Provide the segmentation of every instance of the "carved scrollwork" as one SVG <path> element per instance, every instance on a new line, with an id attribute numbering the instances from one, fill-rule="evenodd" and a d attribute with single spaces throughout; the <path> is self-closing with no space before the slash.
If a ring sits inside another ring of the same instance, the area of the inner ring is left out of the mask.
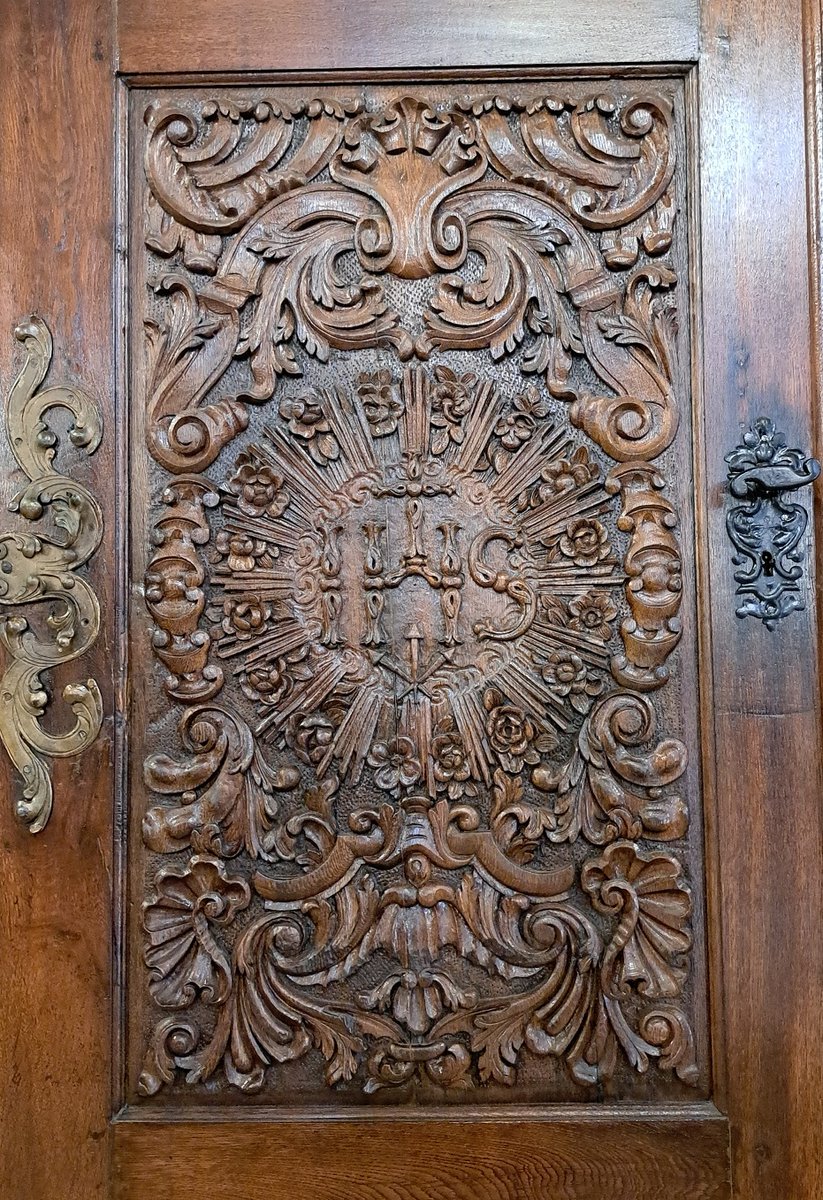
<path id="1" fill-rule="evenodd" d="M 673 152 L 670 109 L 658 100 L 634 97 L 620 103 L 603 96 L 575 105 L 547 98 L 524 107 L 500 97 L 464 108 L 435 109 L 409 96 L 376 113 L 314 102 L 290 113 L 265 101 L 252 105 L 208 103 L 195 112 L 157 102 L 149 107 L 147 245 L 168 258 L 182 245 L 187 266 L 214 278 L 196 293 L 177 279 L 159 283 L 172 293 L 169 318 L 148 328 L 153 348 L 149 435 L 151 452 L 171 471 L 202 470 L 248 421 L 244 401 L 270 398 L 280 374 L 300 372 L 293 342 L 324 362 L 330 351 L 393 345 L 402 358 L 427 356 L 435 349 L 489 348 L 494 358 L 520 350 L 522 370 L 543 373 L 551 393 L 571 402 L 570 417 L 618 461 L 653 458 L 670 444 L 677 427 L 672 358 L 672 308 L 663 295 L 677 280 L 668 262 L 639 262 L 637 247 L 641 241 L 647 255 L 663 256 L 671 245 Z M 425 313 L 426 331 L 414 340 L 384 298 L 380 275 L 416 279 L 443 273 Z M 243 392 L 208 404 L 202 401 L 237 355 L 249 357 L 252 380 Z M 574 357 L 585 358 L 601 385 L 594 391 L 573 381 Z M 340 264 L 354 256 L 362 274 L 353 282 L 340 275 Z M 470 255 L 484 264 L 479 280 L 465 275 Z M 255 312 L 241 333 L 239 313 L 252 300 Z M 603 249 L 596 237 L 629 226 Z M 294 146 L 297 117 L 308 123 L 301 144 Z M 631 268 L 623 281 L 615 277 L 614 268 Z"/>
<path id="2" fill-rule="evenodd" d="M 452 819 L 415 800 L 396 815 L 388 843 L 375 842 L 357 858 L 339 862 L 321 892 L 284 885 L 272 890 L 268 911 L 251 922 L 236 941 L 233 993 L 224 995 L 226 975 L 221 971 L 219 991 L 213 977 L 223 953 L 192 926 L 199 907 L 221 920 L 226 912 L 226 888 L 234 886 L 238 905 L 247 899 L 240 884 L 221 883 L 201 901 L 204 868 L 213 888 L 218 865 L 194 858 L 186 876 L 164 871 L 156 886 L 166 888 L 169 877 L 180 896 L 172 929 L 164 920 L 146 955 L 162 980 L 164 1004 L 187 1007 L 194 983 L 210 990 L 210 1002 L 219 1009 L 213 1035 L 203 1038 L 194 1026 L 177 1054 L 159 1053 L 179 1024 L 161 1021 L 144 1067 L 141 1089 L 149 1095 L 181 1068 L 190 1083 L 207 1079 L 222 1065 L 228 1081 L 246 1091 L 259 1091 L 269 1067 L 302 1057 L 314 1045 L 324 1055 L 329 1086 L 360 1076 L 366 1093 L 407 1084 L 419 1071 L 438 1087 L 450 1089 L 491 1082 L 513 1086 L 522 1049 L 538 1055 L 563 1053 L 573 1077 L 581 1083 L 605 1082 L 614 1073 L 619 1048 L 637 1071 L 645 1071 L 651 1057 L 688 1080 L 695 1072 L 690 1034 L 683 1012 L 669 1001 L 681 994 L 684 974 L 679 962 L 691 943 L 688 925 L 690 903 L 677 860 L 663 855 L 638 855 L 631 843 L 619 842 L 583 868 L 582 882 L 598 910 L 620 919 L 605 943 L 591 920 L 564 899 L 561 880 L 539 890 L 546 899 L 502 886 L 489 865 L 485 879 L 466 872 L 455 887 L 432 871 L 457 864 L 446 833 Z M 443 962 L 446 948 L 457 950 L 473 972 L 494 978 L 505 990 L 482 1003 L 478 986 L 459 985 Z M 328 987 L 356 977 L 377 953 L 386 961 L 381 982 L 335 1002 L 325 994 Z M 369 863 L 387 867 L 403 862 L 404 883 L 381 888 Z M 645 1008 L 634 1028 L 623 1005 L 633 991 L 647 1003 L 666 999 L 667 1007 Z M 519 884 L 528 886 L 538 874 L 521 868 Z"/>
<path id="3" fill-rule="evenodd" d="M 147 115 L 145 235 L 155 273 L 146 424 L 159 501 L 145 593 L 168 696 L 181 703 L 177 750 L 147 746 L 142 834 L 153 886 L 143 907 L 148 1000 L 162 1010 L 144 1053 L 138 1089 L 144 1097 L 178 1082 L 261 1094 L 307 1077 L 322 1062 L 330 1089 L 425 1100 L 501 1094 L 536 1078 L 535 1058 L 557 1057 L 581 1089 L 624 1088 L 656 1062 L 672 1095 L 700 1082 L 691 1027 L 689 863 L 679 858 L 688 825 L 684 742 L 658 733 L 658 699 L 680 638 L 681 552 L 665 477 L 677 424 L 674 306 L 675 140 L 671 103 L 659 92 L 588 96 L 429 100 L 421 89 L 377 103 L 368 87 L 357 104 L 280 104 L 238 88 L 244 99 L 155 101 Z"/>
<path id="4" fill-rule="evenodd" d="M 0 604 L 19 609 L 17 614 L 0 618 L 0 639 L 9 657 L 0 680 L 0 737 L 24 782 L 23 794 L 16 806 L 17 815 L 38 833 L 49 820 L 53 799 L 48 758 L 74 756 L 89 746 L 100 730 L 103 710 L 99 687 L 93 679 L 65 685 L 62 695 L 76 717 L 72 729 L 59 733 L 42 728 L 41 720 L 50 701 L 44 677 L 51 668 L 79 659 L 95 641 L 100 627 L 99 603 L 93 589 L 78 571 L 93 555 L 102 537 L 103 520 L 99 504 L 84 486 L 52 469 L 59 441 L 44 419 L 50 410 L 65 408 L 72 417 L 69 440 L 90 455 L 100 444 L 102 428 L 98 407 L 79 389 L 69 386 L 42 387 L 52 357 L 52 338 L 44 322 L 34 315 L 18 325 L 14 336 L 25 346 L 26 360 L 7 397 L 5 417 L 10 449 L 29 481 L 8 507 L 31 523 L 50 519 L 51 529 L 0 534 Z M 22 610 L 41 603 L 49 609 L 44 621 L 31 623 Z"/>
<path id="5" fill-rule="evenodd" d="M 687 828 L 688 812 L 680 795 L 663 793 L 662 789 L 678 780 L 685 770 L 687 757 L 684 744 L 674 739 L 663 739 L 645 753 L 639 748 L 654 740 L 655 712 L 647 698 L 628 692 L 616 692 L 598 703 L 580 730 L 576 751 L 557 775 L 541 767 L 535 768 L 531 779 L 540 790 L 555 793 L 554 826 L 547 836 L 554 841 L 574 840 L 582 833 L 590 843 L 600 845 L 618 838 L 652 837 L 667 841 L 681 837 Z"/>

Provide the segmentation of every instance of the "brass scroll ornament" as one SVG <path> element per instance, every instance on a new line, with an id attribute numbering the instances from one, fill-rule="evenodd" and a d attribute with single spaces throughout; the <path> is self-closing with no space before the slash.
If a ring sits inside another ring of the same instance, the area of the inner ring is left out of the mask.
<path id="1" fill-rule="evenodd" d="M 73 386 L 52 386 L 39 391 L 52 358 L 52 338 L 44 321 L 33 315 L 16 326 L 15 337 L 25 346 L 25 363 L 10 390 L 5 409 L 5 424 L 11 451 L 30 482 L 12 499 L 9 508 L 30 522 L 49 521 L 49 527 L 33 533 L 13 532 L 0 535 L 0 604 L 24 610 L 0 619 L 0 640 L 7 653 L 0 682 L 0 737 L 23 780 L 23 794 L 16 804 L 16 814 L 35 834 L 44 828 L 52 811 L 53 789 L 47 758 L 77 755 L 95 739 L 103 721 L 100 689 L 94 679 L 65 685 L 61 694 L 76 716 L 74 727 L 64 734 L 46 731 L 40 723 L 50 700 L 41 673 L 81 657 L 95 641 L 100 627 L 99 600 L 78 570 L 91 558 L 101 541 L 103 524 L 100 506 L 86 488 L 51 468 L 59 441 L 44 419 L 49 409 L 66 408 L 74 420 L 68 435 L 74 445 L 92 455 L 101 442 L 102 420 L 98 406 Z M 30 606 L 44 601 L 49 612 L 39 621 Z"/>
<path id="2" fill-rule="evenodd" d="M 756 616 L 771 630 L 777 620 L 805 606 L 800 590 L 803 552 L 800 544 L 808 522 L 808 513 L 802 505 L 789 502 L 787 494 L 814 482 L 820 473 L 820 463 L 797 449 L 787 449 L 785 436 L 776 430 L 772 420 L 760 417 L 745 434 L 740 444 L 727 455 L 729 489 L 732 496 L 745 502 L 734 505 L 727 514 L 727 530 L 737 552 L 731 561 L 739 568 L 734 575 L 740 600 L 736 612 L 737 617 Z"/>

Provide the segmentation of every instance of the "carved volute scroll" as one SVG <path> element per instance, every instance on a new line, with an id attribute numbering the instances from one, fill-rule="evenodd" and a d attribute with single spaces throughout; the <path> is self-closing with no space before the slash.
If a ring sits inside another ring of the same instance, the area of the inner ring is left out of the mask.
<path id="1" fill-rule="evenodd" d="M 687 722 L 678 706 L 693 684 L 681 661 L 683 571 L 676 464 L 688 454 L 677 417 L 688 405 L 685 341 L 673 318 L 686 245 L 677 241 L 683 101 L 675 81 L 603 86 L 564 82 L 454 95 L 445 84 L 388 88 L 209 88 L 134 95 L 132 137 L 144 170 L 131 207 L 144 243 L 134 269 L 136 406 L 145 435 L 133 462 L 151 464 L 146 523 L 138 522 L 146 607 L 133 625 L 148 629 L 156 663 L 134 739 L 133 834 L 142 844 L 142 869 L 134 876 L 146 977 L 135 982 L 134 1096 L 345 1102 L 595 1098 L 608 1092 L 687 1099 L 706 1087 L 699 966 L 695 967 L 695 882 L 701 880 Z"/>
<path id="2" fill-rule="evenodd" d="M 72 729 L 58 733 L 41 725 L 50 701 L 46 683 L 51 669 L 81 658 L 97 638 L 100 626 L 99 600 L 79 570 L 96 551 L 102 536 L 102 515 L 96 499 L 82 484 L 53 470 L 59 440 L 44 419 L 51 410 L 66 409 L 73 421 L 68 435 L 73 445 L 92 455 L 99 445 L 103 428 L 98 408 L 81 390 L 70 386 L 41 387 L 52 359 L 52 338 L 44 321 L 33 315 L 16 327 L 15 336 L 25 349 L 25 361 L 8 394 L 5 409 L 5 426 L 9 447 L 28 482 L 9 504 L 9 509 L 32 524 L 34 532 L 20 531 L 0 534 L 0 605 L 12 610 L 0 616 L 0 638 L 6 658 L 0 680 L 0 738 L 23 781 L 22 795 L 16 802 L 16 814 L 35 834 L 44 828 L 52 811 L 53 793 L 48 758 L 79 755 L 98 735 L 102 720 L 102 699 L 95 679 L 66 684 L 61 695 L 76 719 Z M 41 607 L 45 615 L 41 621 L 35 616 Z"/>

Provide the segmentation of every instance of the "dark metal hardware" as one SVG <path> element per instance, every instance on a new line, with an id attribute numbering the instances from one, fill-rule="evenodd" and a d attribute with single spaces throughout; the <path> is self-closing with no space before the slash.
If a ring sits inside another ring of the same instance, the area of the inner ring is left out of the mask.
<path id="1" fill-rule="evenodd" d="M 729 490 L 733 497 L 746 502 L 734 505 L 727 514 L 727 530 L 737 552 L 731 561 L 740 568 L 734 575 L 740 600 L 736 611 L 737 617 L 756 616 L 771 630 L 779 618 L 805 606 L 800 591 L 803 551 L 799 546 L 808 522 L 808 514 L 804 506 L 787 500 L 787 494 L 813 482 L 820 473 L 820 463 L 797 449 L 787 449 L 785 436 L 776 430 L 772 420 L 762 417 L 757 419 L 736 448 L 727 455 Z"/>

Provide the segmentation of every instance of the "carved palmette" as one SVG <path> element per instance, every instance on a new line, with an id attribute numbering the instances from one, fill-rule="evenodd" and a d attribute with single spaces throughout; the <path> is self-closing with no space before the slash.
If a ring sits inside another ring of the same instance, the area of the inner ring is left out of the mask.
<path id="1" fill-rule="evenodd" d="M 145 595 L 168 697 L 180 704 L 178 751 L 146 747 L 143 842 L 155 865 L 143 917 L 150 997 L 162 1010 L 143 1057 L 139 1090 L 145 1097 L 178 1080 L 264 1092 L 296 1061 L 320 1053 L 328 1086 L 406 1097 L 515 1087 L 524 1061 L 554 1056 L 584 1089 L 657 1064 L 669 1079 L 700 1081 L 687 1001 L 692 901 L 680 856 L 688 826 L 684 742 L 659 732 L 653 694 L 666 687 L 680 634 L 681 566 L 676 514 L 661 462 L 677 431 L 674 294 L 675 140 L 669 95 L 483 97 L 457 104 L 413 94 L 398 100 L 153 100 L 144 115 L 145 237 L 155 302 L 147 323 L 146 438 L 161 483 Z"/>

